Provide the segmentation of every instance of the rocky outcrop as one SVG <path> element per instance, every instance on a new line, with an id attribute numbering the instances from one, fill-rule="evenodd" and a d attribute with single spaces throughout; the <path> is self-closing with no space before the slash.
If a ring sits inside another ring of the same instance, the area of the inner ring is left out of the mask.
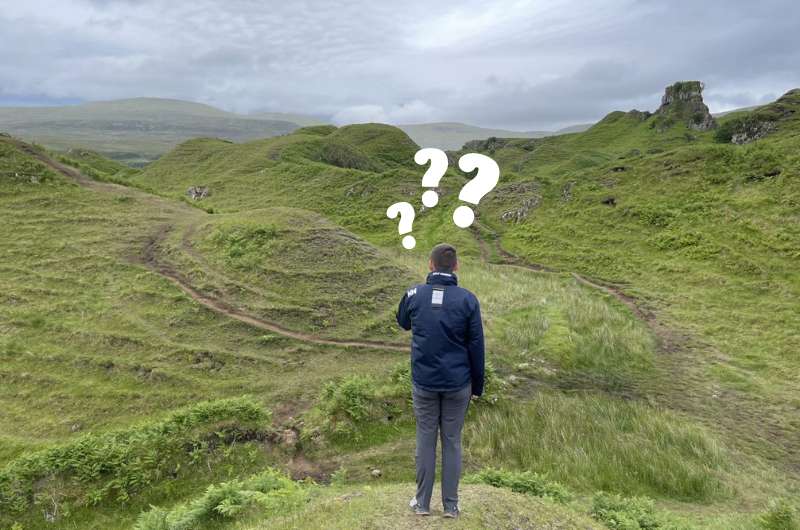
<path id="1" fill-rule="evenodd" d="M 703 131 L 715 128 L 717 124 L 703 100 L 702 95 L 704 85 L 698 81 L 680 81 L 666 88 L 661 105 L 655 113 L 661 119 L 657 121 L 663 126 L 668 126 L 672 123 L 683 122 L 691 129 Z"/>
<path id="2" fill-rule="evenodd" d="M 762 138 L 775 131 L 777 127 L 775 121 L 760 121 L 754 120 L 752 121 L 745 121 L 741 123 L 739 130 L 731 134 L 731 143 L 739 145 L 749 143 Z"/>
<path id="3" fill-rule="evenodd" d="M 541 201 L 541 196 L 535 183 L 529 182 L 527 183 L 513 183 L 496 190 L 496 199 L 502 204 L 510 204 L 511 207 L 501 213 L 500 217 L 501 221 L 518 223 L 525 219 L 531 211 L 537 207 Z"/>
<path id="4" fill-rule="evenodd" d="M 205 198 L 210 195 L 210 191 L 208 187 L 200 186 L 191 186 L 186 193 L 187 196 L 194 200 L 200 200 Z"/>

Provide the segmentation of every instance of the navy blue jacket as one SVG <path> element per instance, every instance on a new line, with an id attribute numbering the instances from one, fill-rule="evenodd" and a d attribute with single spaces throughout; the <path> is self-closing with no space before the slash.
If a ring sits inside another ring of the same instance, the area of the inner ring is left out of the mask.
<path id="1" fill-rule="evenodd" d="M 400 302 L 397 314 L 397 322 L 403 329 L 412 330 L 411 363 L 413 383 L 425 390 L 440 392 L 448 392 L 462 389 L 472 383 L 472 394 L 479 396 L 484 392 L 484 341 L 479 302 L 473 293 L 458 286 L 455 274 L 432 272 L 428 275 L 426 284 L 417 285 L 408 290 Z"/>

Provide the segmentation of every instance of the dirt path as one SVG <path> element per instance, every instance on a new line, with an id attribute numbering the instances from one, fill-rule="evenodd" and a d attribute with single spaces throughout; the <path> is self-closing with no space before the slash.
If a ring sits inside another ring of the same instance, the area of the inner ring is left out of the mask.
<path id="1" fill-rule="evenodd" d="M 498 265 L 522 268 L 539 272 L 562 273 L 568 273 L 579 283 L 591 288 L 604 292 L 612 296 L 628 307 L 640 320 L 649 323 L 655 319 L 652 312 L 647 310 L 640 305 L 635 298 L 625 293 L 618 287 L 599 280 L 590 278 L 575 272 L 565 271 L 534 263 L 530 263 L 519 257 L 507 251 L 501 247 L 497 233 L 487 227 L 476 222 L 473 226 L 472 230 L 479 244 L 483 261 L 489 264 L 491 256 L 487 243 L 481 232 L 482 230 L 490 233 L 493 246 L 497 254 L 503 260 Z"/>
<path id="2" fill-rule="evenodd" d="M 254 327 L 293 339 L 314 344 L 338 346 L 348 348 L 380 349 L 405 352 L 409 350 L 409 345 L 382 341 L 356 340 L 325 338 L 303 332 L 291 330 L 277 323 L 254 316 L 232 306 L 225 301 L 202 293 L 191 284 L 188 278 L 166 261 L 160 260 L 159 251 L 161 243 L 168 233 L 175 227 L 171 224 L 160 225 L 157 232 L 149 237 L 142 253 L 133 257 L 133 259 L 173 283 L 194 300 L 214 312 L 239 321 Z M 54 170 L 72 179 L 80 185 L 97 191 L 118 193 L 122 192 L 131 193 L 150 201 L 184 210 L 195 215 L 208 215 L 190 206 L 171 201 L 131 187 L 110 183 L 101 182 L 88 178 L 79 171 L 56 161 L 26 144 L 14 141 L 18 148 Z"/>
<path id="3" fill-rule="evenodd" d="M 165 224 L 147 243 L 142 260 L 150 269 L 169 280 L 180 288 L 193 299 L 211 310 L 255 327 L 301 341 L 325 345 L 333 345 L 347 347 L 378 349 L 390 349 L 394 351 L 408 351 L 410 347 L 402 344 L 380 341 L 336 339 L 329 339 L 302 332 L 291 330 L 276 323 L 253 316 L 233 307 L 223 300 L 206 295 L 193 287 L 185 276 L 166 262 L 159 261 L 158 257 L 160 244 L 173 227 Z"/>
<path id="4" fill-rule="evenodd" d="M 174 284 L 197 302 L 213 311 L 255 327 L 294 339 L 317 344 L 359 348 L 384 349 L 395 351 L 408 351 L 408 345 L 381 341 L 329 339 L 286 328 L 277 323 L 254 316 L 232 306 L 223 300 L 202 293 L 192 285 L 187 277 L 168 263 L 159 259 L 159 247 L 168 232 L 173 229 L 174 225 L 164 225 L 147 240 L 143 254 L 137 260 Z M 124 192 L 133 193 L 154 202 L 165 203 L 172 207 L 177 207 L 198 215 L 204 215 L 200 210 L 127 186 L 96 181 L 84 175 L 76 169 L 58 162 L 27 144 L 14 140 L 13 145 L 58 172 L 72 179 L 82 186 L 104 192 Z M 502 248 L 497 234 L 486 226 L 475 223 L 472 228 L 480 247 L 483 260 L 489 264 L 491 255 L 488 243 L 481 232 L 485 231 L 491 233 L 491 244 L 502 261 L 499 265 L 517 267 L 540 272 L 567 272 L 537 264 L 527 262 Z M 627 306 L 638 318 L 646 323 L 663 338 L 666 334 L 656 322 L 653 314 L 639 305 L 634 297 L 626 294 L 619 288 L 574 272 L 569 272 L 578 283 L 609 294 Z"/>

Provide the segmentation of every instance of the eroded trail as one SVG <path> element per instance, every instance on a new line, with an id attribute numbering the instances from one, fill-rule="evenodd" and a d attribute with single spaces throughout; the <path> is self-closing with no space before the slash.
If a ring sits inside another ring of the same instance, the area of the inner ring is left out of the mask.
<path id="1" fill-rule="evenodd" d="M 189 283 L 187 278 L 179 271 L 166 262 L 159 260 L 159 245 L 171 228 L 168 224 L 150 238 L 142 256 L 143 263 L 151 269 L 177 286 L 193 299 L 202 305 L 216 312 L 240 321 L 257 328 L 298 340 L 317 344 L 347 347 L 378 349 L 389 349 L 395 351 L 408 351 L 408 345 L 379 341 L 336 339 L 325 338 L 302 332 L 291 330 L 276 323 L 251 315 L 232 306 L 223 300 L 203 294 Z"/>
<path id="2" fill-rule="evenodd" d="M 278 323 L 255 316 L 239 309 L 223 299 L 203 293 L 191 283 L 190 279 L 161 256 L 160 247 L 167 234 L 175 228 L 175 224 L 164 224 L 148 238 L 143 250 L 132 258 L 171 282 L 194 300 L 210 310 L 257 328 L 297 340 L 316 344 L 358 348 L 385 349 L 396 351 L 408 351 L 408 345 L 383 341 L 355 340 L 326 338 L 303 332 L 289 329 Z M 194 216 L 207 215 L 200 210 L 176 201 L 171 201 L 132 187 L 97 181 L 86 176 L 76 169 L 59 162 L 19 141 L 17 146 L 52 169 L 70 178 L 82 186 L 101 192 L 131 194 L 162 207 L 174 208 L 177 213 L 189 213 Z M 490 251 L 487 245 L 491 244 L 502 261 L 496 265 L 522 268 L 539 272 L 561 273 L 566 272 L 541 265 L 527 262 L 502 248 L 496 233 L 484 226 L 479 226 L 473 225 L 473 231 L 479 243 L 484 261 L 489 263 Z M 617 287 L 573 272 L 568 272 L 577 282 L 610 295 L 628 307 L 636 317 L 646 323 L 662 340 L 667 338 L 651 312 L 646 310 L 633 298 Z M 480 231 L 489 231 L 492 235 L 489 244 Z"/>
<path id="3" fill-rule="evenodd" d="M 191 284 L 187 277 L 161 257 L 160 246 L 166 236 L 177 225 L 171 224 L 162 224 L 156 232 L 148 237 L 143 250 L 131 256 L 132 260 L 139 263 L 168 280 L 201 305 L 217 313 L 244 323 L 256 328 L 297 340 L 315 344 L 352 348 L 379 349 L 405 352 L 409 350 L 408 345 L 383 341 L 357 340 L 326 338 L 303 332 L 289 329 L 278 323 L 257 317 L 239 309 L 222 299 L 205 294 Z M 175 201 L 171 201 L 131 187 L 110 183 L 96 181 L 84 175 L 78 170 L 60 163 L 22 143 L 17 143 L 18 147 L 52 169 L 73 180 L 82 186 L 101 192 L 130 194 L 163 207 L 174 208 L 176 214 L 207 215 L 200 210 Z"/>

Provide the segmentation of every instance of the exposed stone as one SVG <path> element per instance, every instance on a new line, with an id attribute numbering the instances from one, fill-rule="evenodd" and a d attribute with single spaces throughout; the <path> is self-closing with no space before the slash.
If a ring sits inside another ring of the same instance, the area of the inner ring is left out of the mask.
<path id="1" fill-rule="evenodd" d="M 568 181 L 562 189 L 562 202 L 568 202 L 572 197 L 572 190 L 577 181 Z"/>
<path id="2" fill-rule="evenodd" d="M 511 199 L 519 205 L 511 209 L 507 210 L 500 215 L 501 220 L 507 222 L 519 222 L 527 217 L 530 211 L 538 206 L 541 200 L 540 196 L 537 192 L 537 186 L 533 183 L 513 183 L 506 186 L 497 192 L 497 199 L 506 201 L 505 200 Z M 518 201 L 521 195 L 523 197 L 520 204 Z"/>
<path id="3" fill-rule="evenodd" d="M 380 478 L 382 475 L 382 473 L 380 469 L 373 469 L 371 472 L 371 476 L 374 478 Z"/>
<path id="4" fill-rule="evenodd" d="M 704 84 L 698 81 L 680 81 L 666 88 L 661 105 L 654 115 L 664 118 L 658 121 L 656 126 L 660 131 L 670 126 L 671 120 L 682 121 L 691 129 L 704 131 L 714 128 L 718 125 L 703 100 L 702 95 Z"/>
<path id="5" fill-rule="evenodd" d="M 491 137 L 485 140 L 474 140 L 465 143 L 462 149 L 463 151 L 478 152 L 486 151 L 485 152 L 493 153 L 498 149 L 505 147 L 512 139 L 504 138 Z"/>
<path id="6" fill-rule="evenodd" d="M 731 142 L 738 145 L 749 143 L 762 138 L 766 136 L 770 133 L 776 130 L 777 126 L 775 122 L 771 121 L 764 121 L 762 122 L 756 121 L 742 123 L 740 131 L 731 134 Z"/>
<path id="7" fill-rule="evenodd" d="M 210 195 L 210 191 L 208 187 L 202 186 L 190 186 L 185 194 L 194 200 L 200 200 L 206 198 Z"/>

